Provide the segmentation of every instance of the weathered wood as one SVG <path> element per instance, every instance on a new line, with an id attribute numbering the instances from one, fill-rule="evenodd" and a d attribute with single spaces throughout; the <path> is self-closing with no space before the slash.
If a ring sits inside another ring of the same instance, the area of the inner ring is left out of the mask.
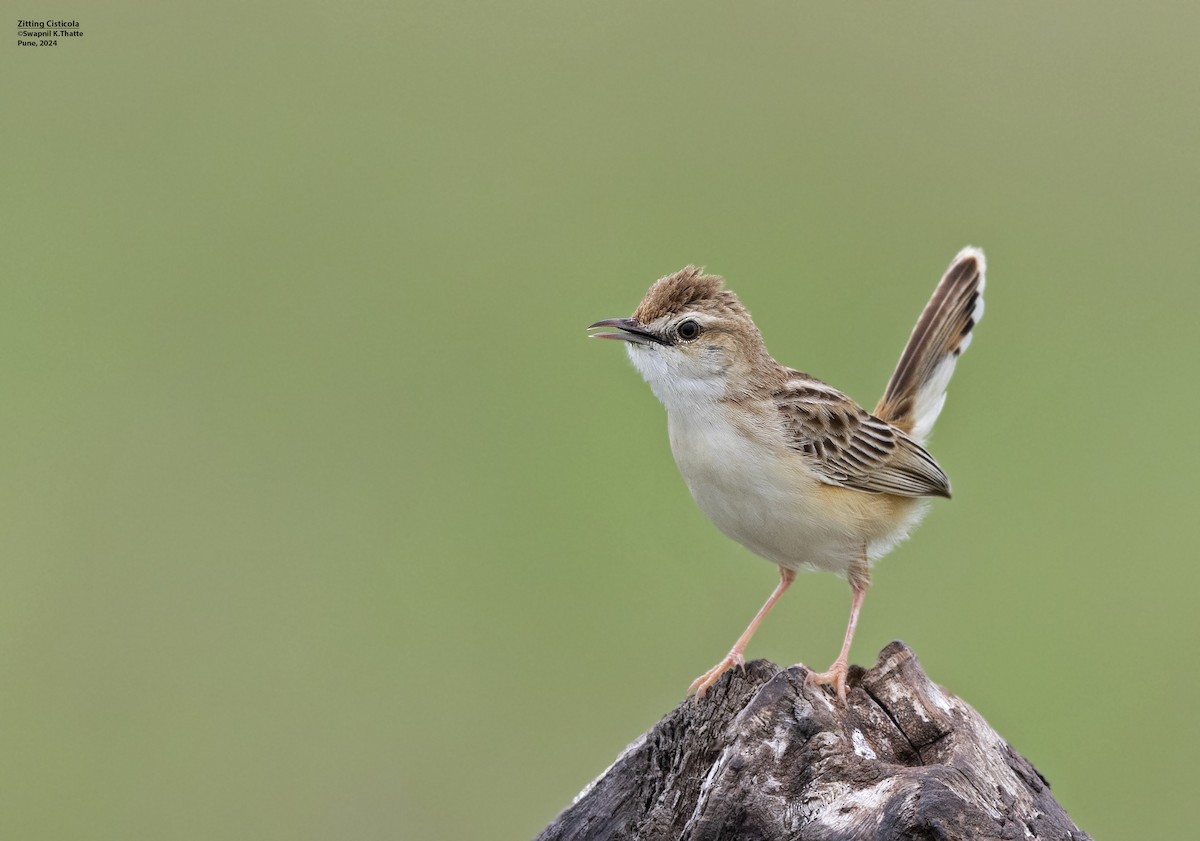
<path id="1" fill-rule="evenodd" d="M 801 665 L 783 671 L 763 660 L 724 675 L 702 700 L 687 699 L 629 747 L 539 835 L 537 841 L 604 841 L 611 839 L 720 841 L 757 839 L 921 841 L 925 839 L 1088 839 L 1051 795 L 1047 781 L 988 726 L 976 710 L 931 682 L 908 647 L 896 641 L 884 649 L 873 669 L 851 668 L 849 699 L 843 705 L 828 690 L 807 685 Z"/>

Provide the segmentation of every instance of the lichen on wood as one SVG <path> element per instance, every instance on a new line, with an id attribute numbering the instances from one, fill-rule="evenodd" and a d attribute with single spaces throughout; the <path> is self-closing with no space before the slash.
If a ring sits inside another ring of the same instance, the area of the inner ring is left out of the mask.
<path id="1" fill-rule="evenodd" d="M 965 702 L 932 683 L 909 648 L 898 641 L 885 648 L 872 669 L 852 668 L 847 702 L 841 702 L 826 689 L 807 684 L 802 665 L 783 670 L 763 660 L 725 674 L 702 699 L 689 698 L 637 739 L 538 836 L 537 841 L 605 841 L 609 839 L 726 841 L 790 839 L 912 841 L 922 839 L 1031 839 L 1089 841 L 1052 796 L 1047 781 Z"/>

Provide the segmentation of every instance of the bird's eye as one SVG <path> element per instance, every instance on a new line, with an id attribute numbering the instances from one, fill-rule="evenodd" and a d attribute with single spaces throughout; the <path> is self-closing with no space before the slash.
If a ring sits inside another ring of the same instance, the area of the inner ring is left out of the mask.
<path id="1" fill-rule="evenodd" d="M 693 320 L 687 320 L 680 323 L 677 329 L 677 334 L 680 339 L 687 341 L 693 340 L 699 336 L 701 332 L 700 324 Z"/>

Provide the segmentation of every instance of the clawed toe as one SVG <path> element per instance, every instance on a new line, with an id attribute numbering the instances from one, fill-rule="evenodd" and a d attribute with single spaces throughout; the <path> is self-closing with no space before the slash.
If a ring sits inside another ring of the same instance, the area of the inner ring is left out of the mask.
<path id="1" fill-rule="evenodd" d="M 708 688 L 712 686 L 727 670 L 736 666 L 744 668 L 744 658 L 741 653 L 732 652 L 702 675 L 694 680 L 688 689 L 688 694 L 695 693 L 697 698 L 703 697 Z"/>
<path id="2" fill-rule="evenodd" d="M 848 670 L 847 662 L 839 659 L 825 672 L 819 673 L 809 672 L 807 681 L 814 685 L 833 685 L 839 699 L 845 701 L 847 697 L 846 690 L 846 681 Z"/>

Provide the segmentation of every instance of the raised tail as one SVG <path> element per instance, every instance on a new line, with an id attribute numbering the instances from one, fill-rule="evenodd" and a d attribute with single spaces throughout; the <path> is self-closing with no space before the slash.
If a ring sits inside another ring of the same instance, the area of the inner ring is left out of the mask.
<path id="1" fill-rule="evenodd" d="M 969 345 L 973 328 L 982 316 L 984 308 L 983 295 L 986 265 L 983 250 L 967 246 L 954 258 L 919 318 L 874 414 L 900 428 L 919 442 L 924 442 L 929 435 L 945 401 L 946 390 L 959 356 Z"/>

